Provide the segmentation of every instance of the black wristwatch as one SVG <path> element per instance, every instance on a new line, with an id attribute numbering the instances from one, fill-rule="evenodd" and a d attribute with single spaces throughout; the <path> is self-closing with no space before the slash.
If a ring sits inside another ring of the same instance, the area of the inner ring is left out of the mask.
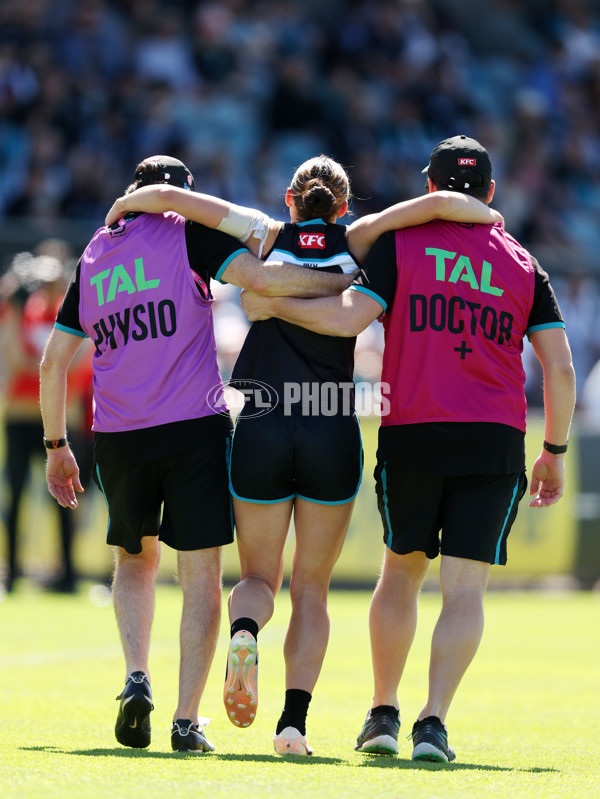
<path id="1" fill-rule="evenodd" d="M 68 443 L 66 438 L 54 439 L 48 439 L 44 437 L 43 440 L 45 448 L 50 450 L 54 450 L 65 447 Z"/>
<path id="2" fill-rule="evenodd" d="M 557 455 L 566 453 L 568 446 L 568 442 L 563 445 L 557 445 L 551 444 L 544 440 L 543 445 L 544 449 L 554 455 Z"/>

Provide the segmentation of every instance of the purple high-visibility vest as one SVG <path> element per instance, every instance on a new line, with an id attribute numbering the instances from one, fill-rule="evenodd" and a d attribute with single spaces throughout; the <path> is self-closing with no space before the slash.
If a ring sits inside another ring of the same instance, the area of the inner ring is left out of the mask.
<path id="1" fill-rule="evenodd" d="M 209 405 L 209 399 L 223 396 L 216 388 L 222 385 L 217 363 L 211 304 L 213 299 L 204 299 L 198 291 L 187 255 L 184 218 L 174 213 L 159 215 L 144 214 L 129 221 L 116 232 L 103 227 L 97 231 L 82 256 L 80 271 L 80 319 L 82 327 L 94 343 L 94 431 L 118 432 L 208 416 L 227 408 Z"/>

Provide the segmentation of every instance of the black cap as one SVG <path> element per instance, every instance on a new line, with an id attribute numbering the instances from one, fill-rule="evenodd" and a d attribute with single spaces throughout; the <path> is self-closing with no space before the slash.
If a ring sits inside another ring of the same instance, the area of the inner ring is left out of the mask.
<path id="1" fill-rule="evenodd" d="M 156 155 L 146 159 L 138 165 L 134 177 L 134 182 L 138 182 L 142 185 L 146 185 L 158 183 L 167 183 L 182 188 L 193 191 L 194 189 L 194 179 L 191 173 L 184 163 L 177 159 L 169 156 L 161 155 Z"/>
<path id="2" fill-rule="evenodd" d="M 489 155 L 483 146 L 476 140 L 463 135 L 459 135 L 444 140 L 437 144 L 431 154 L 428 166 L 423 170 L 438 188 L 446 188 L 460 191 L 481 186 L 489 186 L 492 178 L 492 167 Z"/>

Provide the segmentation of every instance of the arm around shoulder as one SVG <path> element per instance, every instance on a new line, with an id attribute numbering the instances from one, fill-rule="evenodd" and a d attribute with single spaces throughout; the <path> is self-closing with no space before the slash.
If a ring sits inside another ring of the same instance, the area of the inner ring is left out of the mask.
<path id="1" fill-rule="evenodd" d="M 338 296 L 315 299 L 304 299 L 289 297 L 262 297 L 251 292 L 242 292 L 242 306 L 250 321 L 257 321 L 275 317 L 320 334 L 343 337 L 355 337 L 382 313 L 382 307 L 378 302 L 364 293 L 348 290 Z"/>
<path id="2" fill-rule="evenodd" d="M 279 261 L 262 262 L 249 252 L 239 253 L 229 264 L 221 276 L 224 281 L 266 296 L 326 297 L 339 294 L 349 286 L 354 278 L 353 274 L 335 274 L 293 265 Z"/>
<path id="3" fill-rule="evenodd" d="M 354 221 L 348 229 L 348 244 L 354 256 L 362 263 L 369 250 L 379 236 L 387 231 L 420 225 L 436 219 L 469 223 L 492 224 L 503 220 L 502 216 L 479 200 L 459 192 L 443 191 L 435 191 L 391 206 L 377 214 L 371 214 Z"/>
<path id="4" fill-rule="evenodd" d="M 231 206 L 229 202 L 216 197 L 186 190 L 166 184 L 155 184 L 142 187 L 117 199 L 109 211 L 105 219 L 105 225 L 111 225 L 130 212 L 161 213 L 173 211 L 191 220 L 212 228 L 217 228 L 222 221 L 229 213 Z"/>

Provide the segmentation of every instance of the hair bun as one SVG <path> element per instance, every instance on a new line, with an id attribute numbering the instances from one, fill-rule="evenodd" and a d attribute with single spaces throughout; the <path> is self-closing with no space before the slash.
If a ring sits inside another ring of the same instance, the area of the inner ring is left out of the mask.
<path id="1" fill-rule="evenodd" d="M 312 217 L 323 217 L 328 218 L 334 211 L 336 199 L 332 191 L 318 180 L 314 180 L 307 189 L 302 198 L 304 208 L 309 212 Z"/>

